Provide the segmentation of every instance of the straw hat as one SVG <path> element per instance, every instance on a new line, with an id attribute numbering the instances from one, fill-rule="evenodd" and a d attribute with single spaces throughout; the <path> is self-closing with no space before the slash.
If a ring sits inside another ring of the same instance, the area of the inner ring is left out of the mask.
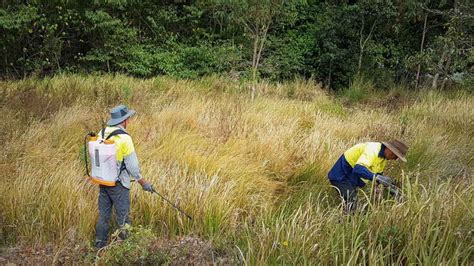
<path id="1" fill-rule="evenodd" d="M 129 110 L 127 106 L 123 105 L 119 105 L 121 106 L 114 107 L 111 111 L 111 118 L 107 123 L 108 126 L 113 126 L 117 125 L 121 123 L 136 113 L 134 110 Z"/>
<path id="2" fill-rule="evenodd" d="M 389 149 L 400 159 L 404 162 L 408 162 L 407 161 L 405 157 L 407 153 L 408 149 L 408 146 L 404 143 L 402 141 L 396 140 L 392 140 L 388 142 L 381 142 Z"/>

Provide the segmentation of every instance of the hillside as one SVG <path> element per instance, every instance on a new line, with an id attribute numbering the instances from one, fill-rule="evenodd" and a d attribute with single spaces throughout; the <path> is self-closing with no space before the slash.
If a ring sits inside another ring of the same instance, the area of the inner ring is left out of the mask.
<path id="1" fill-rule="evenodd" d="M 341 93 L 329 93 L 313 82 L 299 80 L 279 84 L 259 83 L 257 99 L 251 101 L 246 84 L 220 77 L 209 77 L 194 81 L 166 78 L 138 79 L 121 76 L 77 76 L 0 81 L 2 119 L 0 141 L 4 144 L 0 163 L 3 174 L 0 187 L 0 226 L 3 261 L 83 262 L 154 263 L 158 262 L 193 263 L 298 264 L 414 263 L 429 264 L 472 264 L 474 260 L 474 187 L 473 183 L 474 131 L 474 97 L 467 91 L 410 91 L 400 87 L 382 91 L 371 90 L 370 84 L 360 83 Z M 153 183 L 157 190 L 193 216 L 190 222 L 157 197 L 144 192 L 135 184 L 132 188 L 132 238 L 122 243 L 116 243 L 96 257 L 91 248 L 97 217 L 97 187 L 84 179 L 83 143 L 86 132 L 100 130 L 108 116 L 109 108 L 122 102 L 138 112 L 129 127 L 140 161 L 143 175 Z M 390 162 L 386 174 L 399 180 L 404 192 L 404 200 L 399 202 L 382 193 L 372 193 L 369 186 L 358 197 L 366 206 L 354 216 L 343 215 L 338 197 L 327 180 L 327 172 L 344 150 L 359 142 L 373 140 L 382 141 L 400 137 L 409 144 L 408 163 Z"/>

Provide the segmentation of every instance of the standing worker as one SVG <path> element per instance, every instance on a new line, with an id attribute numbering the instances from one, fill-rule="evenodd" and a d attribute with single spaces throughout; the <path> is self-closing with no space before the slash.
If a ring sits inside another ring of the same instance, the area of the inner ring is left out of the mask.
<path id="1" fill-rule="evenodd" d="M 115 209 L 117 225 L 121 228 L 126 224 L 130 224 L 129 211 L 130 213 L 130 197 L 131 177 L 140 183 L 144 190 L 150 192 L 154 191 L 153 186 L 141 176 L 138 159 L 134 147 L 132 139 L 128 134 L 126 130 L 129 123 L 129 118 L 136 112 L 128 109 L 124 104 L 111 109 L 111 118 L 107 123 L 107 127 L 99 132 L 99 138 L 106 140 L 111 140 L 115 144 L 118 173 L 114 183 L 105 185 L 100 184 L 100 192 L 98 201 L 99 217 L 96 227 L 96 237 L 95 246 L 99 249 L 107 245 L 108 233 L 110 227 L 109 223 L 112 213 L 112 206 Z M 126 238 L 126 232 L 122 232 L 119 236 L 122 240 Z"/>
<path id="2" fill-rule="evenodd" d="M 388 142 L 369 142 L 357 144 L 346 151 L 336 162 L 328 174 L 329 181 L 338 191 L 344 202 L 344 211 L 347 213 L 355 212 L 357 205 L 357 191 L 358 187 L 364 187 L 367 181 L 377 180 L 386 185 L 394 184 L 391 178 L 383 175 L 383 173 L 387 160 L 395 160 L 399 158 L 406 163 L 406 155 L 408 148 L 406 144 L 398 140 L 393 140 Z"/>

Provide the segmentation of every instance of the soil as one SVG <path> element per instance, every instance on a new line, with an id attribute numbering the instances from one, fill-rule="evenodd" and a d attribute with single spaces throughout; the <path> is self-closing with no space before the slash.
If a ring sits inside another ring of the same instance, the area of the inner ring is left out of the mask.
<path id="1" fill-rule="evenodd" d="M 14 247 L 4 248 L 0 249 L 0 265 L 56 265 L 91 264 L 91 257 L 95 256 L 95 251 L 84 243 L 81 244 L 69 242 L 60 247 L 50 244 L 32 246 L 25 244 Z M 168 263 L 172 265 L 185 265 L 236 264 L 240 264 L 236 257 L 225 253 L 214 248 L 210 242 L 195 236 L 183 236 L 172 240 L 166 239 L 159 239 L 152 242 L 149 248 L 151 252 L 155 252 L 166 255 Z"/>
<path id="2" fill-rule="evenodd" d="M 69 247 L 57 248 L 50 244 L 31 246 L 23 245 L 12 248 L 7 248 L 0 250 L 0 265 L 51 265 L 64 264 L 69 265 L 76 264 L 83 261 L 87 252 L 85 248 L 78 245 L 75 247 Z"/>
<path id="3" fill-rule="evenodd" d="M 156 250 L 167 255 L 172 265 L 212 265 L 218 264 L 220 265 L 239 264 L 235 257 L 231 256 L 223 251 L 216 250 L 211 243 L 194 236 L 183 236 L 185 237 L 180 237 L 174 240 L 165 240 L 161 239 L 152 243 L 151 250 Z"/>

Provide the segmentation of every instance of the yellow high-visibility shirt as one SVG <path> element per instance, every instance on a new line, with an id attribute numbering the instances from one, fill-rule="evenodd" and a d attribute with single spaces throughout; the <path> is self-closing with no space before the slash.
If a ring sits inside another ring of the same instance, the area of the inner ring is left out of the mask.
<path id="1" fill-rule="evenodd" d="M 378 142 L 367 142 L 365 143 L 361 143 L 354 146 L 347 150 L 344 154 L 345 158 L 352 168 L 354 168 L 356 164 L 366 167 L 370 172 L 375 173 L 383 173 L 386 163 L 386 159 L 382 156 L 381 158 L 379 155 L 382 147 L 382 143 Z"/>
<path id="2" fill-rule="evenodd" d="M 110 139 L 113 140 L 117 149 L 116 158 L 118 162 L 122 162 L 124 157 L 128 156 L 135 151 L 133 142 L 130 136 L 125 134 L 119 134 L 121 135 L 116 135 L 111 137 Z M 126 131 L 123 127 L 115 126 L 110 126 L 105 128 L 105 137 L 106 137 L 111 133 L 116 130 L 123 130 L 125 133 Z M 102 131 L 98 133 L 101 137 Z"/>

